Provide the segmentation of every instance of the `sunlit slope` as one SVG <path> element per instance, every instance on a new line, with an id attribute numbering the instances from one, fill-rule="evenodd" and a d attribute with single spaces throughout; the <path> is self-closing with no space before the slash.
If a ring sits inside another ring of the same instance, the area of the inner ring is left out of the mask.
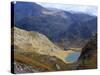
<path id="1" fill-rule="evenodd" d="M 71 63 L 69 62 L 67 62 L 64 58 L 70 53 L 72 52 L 70 51 L 65 51 L 60 48 L 54 44 L 44 35 L 37 32 L 29 31 L 24 30 L 14 27 L 14 41 L 15 51 L 16 49 L 19 50 L 21 52 L 34 52 L 45 55 L 54 56 L 58 58 L 67 63 Z M 17 49 L 18 48 L 20 49 Z"/>

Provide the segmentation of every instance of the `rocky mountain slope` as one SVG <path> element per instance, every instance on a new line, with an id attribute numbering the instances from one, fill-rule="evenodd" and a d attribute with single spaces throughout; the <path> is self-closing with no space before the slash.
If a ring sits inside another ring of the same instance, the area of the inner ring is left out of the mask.
<path id="1" fill-rule="evenodd" d="M 66 60 L 65 59 L 69 54 L 70 53 L 74 52 L 70 50 L 68 51 L 60 50 L 62 49 L 52 43 L 46 36 L 37 32 L 23 30 L 19 28 L 15 27 L 14 28 L 14 44 L 13 43 L 11 44 L 14 45 L 14 63 L 13 65 L 14 67 L 14 73 L 22 73 L 37 72 L 52 71 L 67 70 L 69 70 L 76 69 L 77 65 L 73 64 L 73 63 Z M 12 41 L 13 42 L 13 39 Z"/>
<path id="2" fill-rule="evenodd" d="M 64 59 L 68 54 L 72 52 L 73 51 L 65 51 L 60 48 L 54 44 L 44 35 L 37 32 L 29 31 L 31 32 L 24 30 L 20 29 L 16 27 L 14 27 L 14 40 L 15 52 L 17 48 L 18 51 L 18 48 L 20 52 L 22 51 L 20 49 L 24 50 L 22 52 L 24 51 L 25 52 L 34 52 L 46 55 L 55 56 L 60 59 L 64 61 L 66 61 Z"/>
<path id="3" fill-rule="evenodd" d="M 79 69 L 92 69 L 97 68 L 97 35 L 95 35 L 85 46 L 82 50 L 82 51 L 81 55 L 79 59 L 80 62 Z"/>

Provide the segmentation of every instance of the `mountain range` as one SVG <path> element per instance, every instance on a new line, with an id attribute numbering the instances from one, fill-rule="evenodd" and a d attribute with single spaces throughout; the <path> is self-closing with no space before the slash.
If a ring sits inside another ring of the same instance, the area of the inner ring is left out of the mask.
<path id="1" fill-rule="evenodd" d="M 86 41 L 87 40 L 93 36 L 93 34 L 95 34 L 97 30 L 97 17 L 93 15 L 94 16 L 83 13 L 73 13 L 69 12 L 54 8 L 45 8 L 38 4 L 29 2 L 17 2 L 14 6 L 14 19 L 15 23 L 14 23 L 16 27 L 30 31 L 36 31 L 41 33 L 45 35 L 54 42 L 58 44 L 58 45 L 63 44 L 64 47 L 73 46 L 83 46 L 83 45 Z M 72 43 L 73 40 L 73 45 Z M 83 43 L 81 42 L 84 41 Z"/>
<path id="2" fill-rule="evenodd" d="M 68 70 L 85 69 L 89 69 L 96 68 L 97 66 L 97 21 L 97 17 L 96 15 L 88 14 L 80 12 L 67 11 L 55 8 L 50 8 L 44 7 L 40 4 L 32 2 L 21 2 L 17 1 L 15 5 L 12 1 L 12 6 L 10 7 L 14 10 L 10 11 L 14 14 L 12 14 L 12 20 L 14 24 L 12 24 L 11 34 L 12 34 L 11 42 L 12 52 L 12 66 L 14 73 L 24 73 L 37 72 L 56 71 Z"/>

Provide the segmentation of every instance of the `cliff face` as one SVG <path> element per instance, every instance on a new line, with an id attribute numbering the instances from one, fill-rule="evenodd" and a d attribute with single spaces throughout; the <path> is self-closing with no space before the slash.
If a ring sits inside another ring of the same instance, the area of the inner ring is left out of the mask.
<path id="1" fill-rule="evenodd" d="M 78 68 L 81 69 L 88 69 L 97 68 L 97 35 L 95 35 L 85 46 L 82 50 L 81 57 L 80 55 L 79 61 L 80 63 Z"/>

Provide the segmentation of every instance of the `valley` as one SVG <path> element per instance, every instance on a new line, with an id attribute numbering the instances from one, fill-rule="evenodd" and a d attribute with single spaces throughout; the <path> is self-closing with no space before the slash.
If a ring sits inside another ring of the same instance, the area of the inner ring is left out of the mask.
<path id="1" fill-rule="evenodd" d="M 21 52 L 35 52 L 46 55 L 55 56 L 60 59 L 66 63 L 70 63 L 71 62 L 66 62 L 68 61 L 63 58 L 67 57 L 70 53 L 75 52 L 79 50 L 81 51 L 80 48 L 71 48 L 68 50 L 64 50 L 54 44 L 48 39 L 43 35 L 39 33 L 35 32 L 29 32 L 25 30 L 24 30 L 14 27 L 14 36 L 15 42 L 14 40 L 15 52 L 17 48 L 18 49 L 22 49 L 23 51 Z"/>
<path id="2" fill-rule="evenodd" d="M 64 65 L 74 64 L 76 61 L 77 59 L 78 61 L 78 58 L 80 57 L 75 55 L 76 52 L 81 52 L 81 50 L 78 50 L 81 48 L 71 48 L 68 50 L 64 50 L 59 47 L 51 42 L 47 37 L 42 34 L 35 32 L 31 32 L 17 28 L 18 27 L 14 27 L 14 40 L 15 38 L 14 45 L 14 61 L 17 62 L 32 66 L 33 68 L 34 66 L 35 70 L 44 71 L 49 71 L 60 70 L 59 68 L 61 68 L 61 70 L 71 69 L 76 68 L 71 66 L 76 66 L 74 65 L 66 66 Z M 75 57 L 74 56 L 77 56 L 74 59 L 76 59 L 76 60 L 74 60 L 69 58 Z M 36 68 L 40 68 L 40 70 L 38 69 Z M 71 60 L 69 62 L 69 59 Z M 57 68 L 58 65 L 58 69 Z"/>
<path id="3" fill-rule="evenodd" d="M 17 3 L 15 4 L 11 3 L 12 5 L 11 9 L 13 9 L 11 12 L 15 14 L 12 14 L 13 20 L 14 21 L 11 27 L 11 42 L 12 62 L 12 66 L 14 73 L 24 73 L 43 72 L 62 71 L 71 70 L 90 69 L 96 68 L 97 66 L 97 21 L 97 15 L 95 15 L 87 13 L 88 10 L 83 10 L 86 12 L 78 12 L 63 10 L 55 8 L 51 8 L 43 7 L 46 5 L 42 5 L 34 2 L 23 2 L 17 1 Z M 88 6 L 87 6 L 88 9 L 92 7 Z M 76 6 L 75 6 L 75 7 L 79 8 Z M 68 6 L 67 4 L 66 7 Z"/>

